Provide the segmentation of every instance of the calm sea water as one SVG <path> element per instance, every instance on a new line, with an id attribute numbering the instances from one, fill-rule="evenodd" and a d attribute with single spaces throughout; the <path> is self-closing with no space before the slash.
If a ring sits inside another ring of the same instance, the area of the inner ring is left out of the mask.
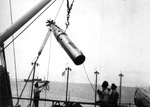
<path id="1" fill-rule="evenodd" d="M 69 90 L 68 90 L 70 98 L 70 101 L 89 102 L 94 102 L 94 92 L 90 84 L 81 84 L 69 83 Z M 66 83 L 56 82 L 50 82 L 49 87 L 50 85 L 50 89 L 46 91 L 44 90 L 41 92 L 40 97 L 41 98 L 43 98 L 55 100 L 65 100 L 66 96 Z M 122 103 L 130 103 L 134 104 L 134 96 L 135 88 L 127 87 L 123 87 L 122 90 Z M 23 93 L 22 97 L 29 98 L 30 98 L 31 94 L 31 83 L 28 83 Z M 11 81 L 12 95 L 14 97 L 16 97 L 17 96 L 16 85 L 14 81 Z M 50 102 L 40 101 L 40 106 L 38 107 L 50 107 L 52 103 L 53 102 Z M 21 81 L 19 81 L 18 84 L 19 92 L 19 96 L 24 86 L 25 82 Z M 27 106 L 30 102 L 26 100 L 20 100 L 19 105 L 20 103 L 21 107 L 27 107 Z M 92 105 L 82 105 L 85 107 L 95 107 Z M 16 100 L 13 100 L 13 104 L 15 105 L 16 104 Z M 98 100 L 98 95 L 97 98 Z"/>

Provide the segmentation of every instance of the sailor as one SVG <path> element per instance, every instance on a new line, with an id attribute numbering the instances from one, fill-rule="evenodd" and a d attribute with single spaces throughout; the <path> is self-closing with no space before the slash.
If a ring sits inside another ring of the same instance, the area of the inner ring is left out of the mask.
<path id="1" fill-rule="evenodd" d="M 38 82 L 36 82 L 34 86 L 35 86 L 34 91 L 34 101 L 33 99 L 34 103 L 34 107 L 38 107 L 39 103 L 40 95 L 40 93 L 42 90 L 47 84 L 47 82 L 40 86 L 39 87 Z"/>
<path id="2" fill-rule="evenodd" d="M 101 107 L 109 107 L 109 94 L 110 96 L 109 91 L 107 87 L 108 87 L 108 82 L 106 81 L 105 80 L 102 84 L 102 90 L 101 92 L 98 88 L 97 93 L 99 94 L 100 102 L 99 100 Z"/>
<path id="3" fill-rule="evenodd" d="M 119 94 L 117 90 L 116 91 L 117 87 L 114 83 L 111 85 L 110 101 L 110 103 L 111 107 L 118 107 L 117 102 L 118 102 Z"/>

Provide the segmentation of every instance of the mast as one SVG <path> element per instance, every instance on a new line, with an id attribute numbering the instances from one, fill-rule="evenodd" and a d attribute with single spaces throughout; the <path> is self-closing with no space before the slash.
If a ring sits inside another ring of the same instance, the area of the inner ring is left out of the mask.
<path id="1" fill-rule="evenodd" d="M 35 6 L 35 7 L 30 10 L 19 19 L 13 24 L 3 32 L 0 34 L 0 45 L 3 43 L 12 35 L 18 30 L 25 24 L 34 16 L 44 7 L 52 0 L 42 0 L 42 1 Z"/>
<path id="2" fill-rule="evenodd" d="M 67 67 L 65 70 L 67 71 L 67 77 L 66 90 L 66 103 L 67 105 L 68 97 L 68 90 L 69 78 L 69 71 L 71 71 L 71 68 Z"/>
<path id="3" fill-rule="evenodd" d="M 96 75 L 95 84 L 95 107 L 96 107 L 96 102 L 97 98 L 96 100 L 97 90 L 97 77 L 99 73 L 100 72 L 96 71 L 93 73 Z"/>
<path id="4" fill-rule="evenodd" d="M 119 74 L 120 80 L 120 88 L 119 92 L 120 90 L 119 95 L 119 107 L 121 107 L 121 92 L 122 88 L 121 90 L 122 86 L 122 77 L 125 76 L 121 73 Z"/>

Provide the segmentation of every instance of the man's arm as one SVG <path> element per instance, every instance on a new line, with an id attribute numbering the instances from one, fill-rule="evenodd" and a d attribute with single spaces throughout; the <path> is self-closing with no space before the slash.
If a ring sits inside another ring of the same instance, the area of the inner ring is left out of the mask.
<path id="1" fill-rule="evenodd" d="M 37 87 L 40 88 L 41 88 L 47 85 L 47 82 L 46 82 L 42 85 Z"/>

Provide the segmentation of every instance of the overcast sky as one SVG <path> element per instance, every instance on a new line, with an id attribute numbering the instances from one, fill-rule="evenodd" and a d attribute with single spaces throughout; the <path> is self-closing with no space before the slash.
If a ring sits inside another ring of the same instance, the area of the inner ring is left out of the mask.
<path id="1" fill-rule="evenodd" d="M 83 0 L 75 0 L 70 16 L 70 23 L 69 30 L 66 31 L 68 35 L 77 46 L 82 51 L 86 58 L 84 64 L 88 75 L 92 83 L 95 83 L 95 75 L 94 73 L 96 70 L 101 73 L 98 76 L 98 84 L 100 84 L 106 79 L 110 84 L 115 83 L 119 85 L 119 74 L 123 73 L 124 75 L 122 84 L 128 86 L 149 86 L 150 84 L 149 75 L 150 77 L 150 29 L 150 0 Z M 59 8 L 62 1 L 58 0 L 20 36 L 15 42 L 17 69 L 18 78 L 23 79 L 27 78 L 32 68 L 31 64 L 35 59 L 46 34 L 48 29 L 45 22 L 49 19 L 54 20 L 57 12 Z M 52 34 L 50 43 L 50 37 L 42 54 L 39 59 L 38 63 L 40 64 L 36 69 L 36 77 L 42 78 L 47 77 L 48 66 L 49 56 L 50 55 L 49 75 L 48 78 L 51 81 L 59 81 L 66 82 L 66 76 L 62 76 L 62 73 L 68 65 L 72 70 L 70 73 L 70 82 L 89 83 L 85 73 L 83 65 L 76 66 L 69 57 L 56 40 Z M 12 0 L 13 23 L 25 13 L 37 4 L 41 0 Z M 9 0 L 0 1 L 0 33 L 10 26 L 10 21 Z M 10 73 L 10 78 L 15 78 L 13 55 L 12 44 L 6 50 L 7 66 Z M 66 1 L 65 1 L 58 15 L 55 23 L 63 29 L 65 29 L 66 17 Z M 8 44 L 11 40 L 7 40 L 4 44 Z M 14 34 L 15 37 L 22 29 Z M 50 47 L 51 49 L 50 54 L 49 51 Z"/>

